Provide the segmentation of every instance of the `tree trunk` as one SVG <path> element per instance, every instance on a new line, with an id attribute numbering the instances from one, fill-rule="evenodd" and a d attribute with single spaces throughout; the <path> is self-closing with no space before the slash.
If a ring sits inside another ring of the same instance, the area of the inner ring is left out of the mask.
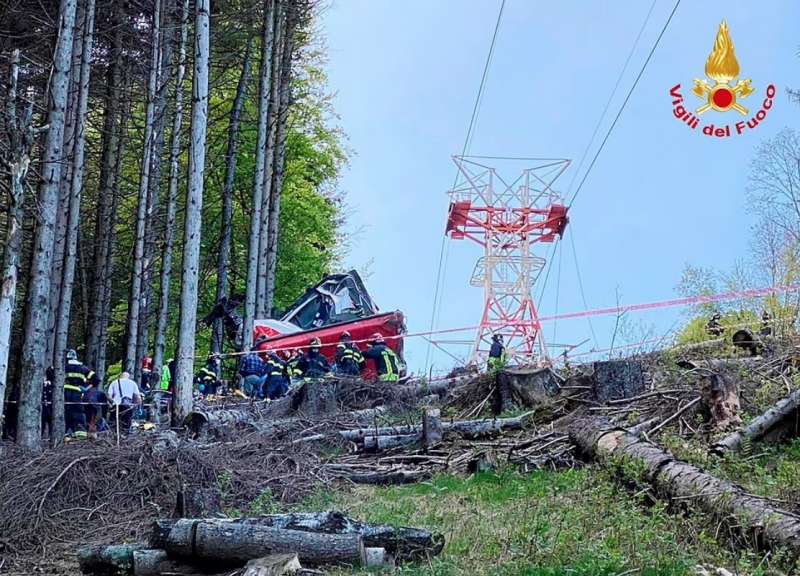
<path id="1" fill-rule="evenodd" d="M 293 2 L 288 6 L 281 60 L 281 72 L 279 94 L 279 106 L 276 131 L 273 167 L 271 179 L 267 242 L 265 301 L 266 315 L 271 315 L 274 299 L 279 229 L 280 206 L 284 177 L 288 115 L 290 99 L 290 87 L 294 40 L 294 32 L 298 17 L 296 4 Z"/>
<path id="2" fill-rule="evenodd" d="M 249 36 L 247 42 L 243 65 L 237 88 L 236 96 L 231 109 L 226 156 L 226 170 L 223 191 L 223 202 L 220 247 L 218 258 L 216 296 L 217 301 L 226 296 L 228 289 L 228 271 L 231 249 L 233 189 L 236 172 L 240 117 L 247 91 L 251 67 L 253 37 Z M 214 355 L 223 352 L 224 327 L 224 318 L 217 318 L 214 323 L 212 335 L 211 351 Z"/>
<path id="3" fill-rule="evenodd" d="M 12 53 L 10 65 L 10 76 L 5 109 L 5 123 L 9 141 L 9 149 L 7 161 L 9 195 L 8 200 L 8 213 L 2 267 L 0 274 L 0 361 L 0 431 L 3 426 L 3 405 L 6 389 L 12 322 L 15 308 L 19 261 L 22 239 L 22 223 L 24 216 L 24 186 L 30 163 L 30 152 L 34 142 L 34 133 L 32 127 L 32 101 L 28 103 L 23 111 L 17 111 L 17 83 L 19 64 L 19 49 Z"/>
<path id="4" fill-rule="evenodd" d="M 741 429 L 736 431 L 714 444 L 711 451 L 721 455 L 728 451 L 734 451 L 739 449 L 744 441 L 758 441 L 775 432 L 785 432 L 787 428 L 793 435 L 797 435 L 799 421 L 800 399 L 800 390 L 796 390 L 787 397 L 781 400 L 765 412 L 751 421 L 748 425 Z"/>
<path id="5" fill-rule="evenodd" d="M 175 106 L 171 136 L 169 181 L 161 265 L 159 307 L 154 349 L 154 358 L 153 367 L 156 374 L 160 374 L 164 361 L 166 334 L 169 318 L 170 287 L 172 272 L 172 260 L 175 235 L 174 231 L 176 218 L 181 146 L 181 135 L 183 116 L 183 86 L 185 78 L 186 60 L 186 47 L 188 36 L 189 0 L 182 0 L 178 66 L 175 87 Z"/>
<path id="6" fill-rule="evenodd" d="M 74 136 L 65 253 L 60 297 L 56 317 L 56 333 L 54 349 L 54 374 L 51 434 L 51 442 L 57 445 L 61 443 L 65 432 L 63 392 L 65 373 L 64 359 L 69 332 L 75 269 L 77 256 L 77 244 L 83 183 L 87 117 L 95 11 L 95 0 L 86 0 L 84 27 L 82 35 L 83 41 L 81 49 L 78 101 L 74 122 Z"/>
<path id="7" fill-rule="evenodd" d="M 126 101 L 127 106 L 123 108 L 118 146 L 116 154 L 116 161 L 114 167 L 111 214 L 109 219 L 110 227 L 108 234 L 106 252 L 108 256 L 103 288 L 100 327 L 100 333 L 98 341 L 97 358 L 95 368 L 99 381 L 104 381 L 106 365 L 106 355 L 109 325 L 111 310 L 112 288 L 113 288 L 116 240 L 117 216 L 121 192 L 120 190 L 122 179 L 122 165 L 127 139 L 127 120 L 130 110 L 130 100 Z M 131 84 L 126 70 L 123 90 L 128 92 Z"/>
<path id="8" fill-rule="evenodd" d="M 56 365 L 59 359 L 55 357 L 55 346 L 63 276 L 63 270 L 66 254 L 66 248 L 72 173 L 79 101 L 82 48 L 85 29 L 84 24 L 86 17 L 85 0 L 79 0 L 76 9 L 76 16 L 74 24 L 70 65 L 70 75 L 63 141 L 63 149 L 61 161 L 61 172 L 53 254 L 53 267 L 50 291 L 46 356 L 48 365 Z"/>
<path id="9" fill-rule="evenodd" d="M 45 372 L 46 332 L 48 328 L 49 300 L 50 293 L 56 213 L 58 203 L 65 115 L 76 7 L 76 0 L 62 0 L 59 17 L 59 32 L 50 79 L 48 115 L 49 127 L 44 145 L 39 196 L 39 220 L 35 236 L 28 296 L 28 304 L 24 327 L 24 339 L 21 354 L 21 390 L 17 434 L 17 442 L 25 448 L 33 450 L 40 448 L 41 422 L 41 396 Z"/>
<path id="10" fill-rule="evenodd" d="M 271 310 L 266 307 L 266 293 L 268 262 L 268 236 L 271 190 L 274 169 L 275 147 L 279 108 L 279 91 L 281 80 L 281 66 L 282 48 L 285 36 L 286 12 L 285 2 L 276 2 L 273 21 L 274 28 L 272 54 L 272 66 L 270 80 L 270 94 L 268 124 L 268 131 L 260 221 L 256 313 L 256 317 L 263 318 L 271 316 Z"/>
<path id="11" fill-rule="evenodd" d="M 161 10 L 161 0 L 155 0 L 152 24 L 150 71 L 147 86 L 147 100 L 145 116 L 145 127 L 136 219 L 134 252 L 133 253 L 133 269 L 130 287 L 127 327 L 127 339 L 124 362 L 125 370 L 132 374 L 135 370 L 136 360 L 136 347 L 139 329 L 139 315 L 143 274 L 147 209 L 153 144 L 153 134 L 154 112 L 157 83 L 161 32 L 160 28 Z"/>
<path id="12" fill-rule="evenodd" d="M 193 361 L 194 357 L 198 286 L 198 274 L 201 236 L 201 221 L 203 196 L 206 132 L 208 115 L 209 41 L 210 27 L 209 0 L 196 0 L 195 51 L 192 99 L 191 133 L 189 155 L 188 186 L 186 202 L 180 307 L 175 395 L 175 418 L 181 422 L 192 410 Z"/>
<path id="13" fill-rule="evenodd" d="M 256 150 L 248 256 L 247 276 L 243 325 L 242 350 L 249 350 L 252 345 L 252 337 L 255 317 L 258 311 L 257 307 L 259 296 L 258 284 L 259 268 L 259 245 L 261 234 L 262 207 L 264 187 L 265 164 L 268 153 L 268 123 L 271 91 L 270 87 L 273 63 L 273 42 L 275 30 L 275 20 L 274 15 L 276 4 L 275 0 L 265 0 L 259 84 L 259 100 Z"/>
<path id="14" fill-rule="evenodd" d="M 119 6 L 116 6 L 112 18 L 115 31 L 110 56 L 112 63 L 108 70 L 105 100 L 102 145 L 102 152 L 97 199 L 97 213 L 95 225 L 91 293 L 88 318 L 86 359 L 99 375 L 104 367 L 100 366 L 100 336 L 103 331 L 102 324 L 107 321 L 103 314 L 103 307 L 106 281 L 109 275 L 113 255 L 110 251 L 109 238 L 115 226 L 115 219 L 112 210 L 118 188 L 115 184 L 117 172 L 116 167 L 121 135 L 122 115 L 120 111 L 123 79 L 122 74 L 122 28 Z"/>
<path id="15" fill-rule="evenodd" d="M 384 548 L 399 559 L 412 560 L 438 555 L 442 551 L 444 544 L 444 537 L 440 534 L 417 528 L 365 523 L 349 517 L 337 511 L 324 512 L 302 512 L 267 515 L 255 518 L 244 518 L 236 520 L 214 519 L 200 520 L 204 523 L 216 523 L 224 525 L 242 525 L 268 527 L 276 529 L 306 532 L 320 534 L 356 534 L 362 536 L 365 547 L 376 548 Z M 163 547 L 167 538 L 176 521 L 158 521 L 154 527 L 151 538 L 151 546 Z"/>
<path id="16" fill-rule="evenodd" d="M 333 564 L 359 566 L 365 563 L 365 551 L 362 537 L 359 533 L 331 534 L 281 529 L 262 525 L 239 522 L 224 522 L 196 520 L 178 520 L 166 531 L 158 528 L 154 533 L 165 532 L 162 548 L 175 557 L 203 561 L 217 565 L 242 566 L 250 560 L 277 553 L 297 553 L 303 564 L 318 565 Z M 162 541 L 160 537 L 150 543 L 157 547 L 156 542 Z"/>
<path id="17" fill-rule="evenodd" d="M 588 418 L 578 421 L 570 427 L 570 438 L 585 453 L 612 467 L 625 461 L 641 472 L 641 476 L 653 487 L 659 496 L 704 510 L 716 522 L 726 522 L 730 530 L 736 530 L 755 548 L 784 548 L 792 554 L 800 554 L 800 519 L 795 515 L 774 507 L 768 500 L 748 494 L 740 487 L 707 473 L 696 467 L 676 459 L 669 453 L 649 442 L 643 441 L 624 430 L 612 427 L 607 420 Z"/>
<path id="18" fill-rule="evenodd" d="M 159 202 L 161 191 L 161 181 L 163 152 L 165 143 L 166 105 L 172 70 L 171 66 L 174 32 L 167 26 L 167 32 L 163 34 L 159 60 L 156 100 L 154 112 L 153 147 L 151 154 L 151 172 L 149 182 L 148 203 L 146 220 L 145 245 L 139 321 L 134 378 L 137 382 L 141 379 L 142 359 L 146 356 L 150 339 L 151 313 L 153 286 L 152 281 L 156 248 L 155 243 L 159 210 Z"/>

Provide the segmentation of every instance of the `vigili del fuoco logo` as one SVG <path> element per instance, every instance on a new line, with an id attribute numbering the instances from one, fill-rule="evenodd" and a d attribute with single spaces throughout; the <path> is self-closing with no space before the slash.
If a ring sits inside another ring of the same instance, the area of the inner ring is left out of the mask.
<path id="1" fill-rule="evenodd" d="M 746 104 L 756 90 L 752 85 L 751 79 L 740 79 L 740 68 L 726 22 L 722 21 L 718 30 L 712 51 L 705 64 L 705 74 L 708 79 L 695 79 L 692 93 L 701 100 L 701 105 L 692 112 L 681 93 L 681 84 L 676 85 L 668 91 L 672 99 L 674 117 L 694 131 L 700 127 L 701 117 L 710 121 L 700 128 L 703 135 L 719 138 L 727 138 L 756 128 L 766 117 L 773 104 L 773 99 L 776 92 L 775 86 L 771 84 L 767 86 L 764 98 L 759 109 L 751 116 Z M 711 111 L 723 114 L 733 111 L 744 118 L 732 123 L 723 123 L 714 115 L 703 116 Z"/>

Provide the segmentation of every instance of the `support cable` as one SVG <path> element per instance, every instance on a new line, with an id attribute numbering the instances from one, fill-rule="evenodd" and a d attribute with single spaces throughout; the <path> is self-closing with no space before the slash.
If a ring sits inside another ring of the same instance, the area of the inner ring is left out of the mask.
<path id="1" fill-rule="evenodd" d="M 480 82 L 467 131 L 462 149 L 462 156 L 467 155 L 471 143 L 472 137 L 488 75 L 505 6 L 507 0 L 501 0 L 492 38 Z M 438 321 L 441 304 L 440 294 L 444 280 L 448 251 L 447 236 L 445 232 L 442 239 L 439 258 L 430 325 L 430 330 L 433 331 Z M 429 367 L 432 348 L 432 343 L 428 343 L 426 354 L 425 369 Z M 452 188 L 456 186 L 458 179 L 458 172 L 457 170 Z"/>
<path id="2" fill-rule="evenodd" d="M 592 170 L 598 158 L 614 129 L 634 91 L 645 71 L 652 57 L 674 16 L 682 0 L 677 0 L 669 16 L 661 30 L 644 63 L 626 96 L 619 110 L 594 156 L 582 179 L 572 197 L 568 206 L 570 209 Z"/>

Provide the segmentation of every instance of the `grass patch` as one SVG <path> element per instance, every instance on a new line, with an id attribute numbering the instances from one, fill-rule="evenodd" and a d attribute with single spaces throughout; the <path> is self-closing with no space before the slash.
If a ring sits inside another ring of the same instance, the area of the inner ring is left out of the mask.
<path id="1" fill-rule="evenodd" d="M 327 493 L 304 504 L 301 509 L 318 510 L 323 502 L 365 521 L 423 527 L 445 533 L 446 545 L 442 555 L 426 565 L 402 566 L 390 573 L 403 575 L 420 574 L 435 576 L 481 576 L 618 575 L 623 573 L 647 576 L 674 576 L 691 573 L 692 566 L 706 563 L 729 568 L 743 574 L 762 574 L 761 558 L 747 552 L 733 553 L 718 544 L 711 528 L 694 516 L 668 513 L 662 504 L 652 504 L 624 489 L 603 470 L 587 469 L 556 472 L 537 472 L 527 475 L 507 471 L 464 478 L 442 475 L 429 482 L 410 486 L 381 488 L 365 487 L 346 493 Z M 339 571 L 337 575 L 368 574 L 360 571 Z"/>

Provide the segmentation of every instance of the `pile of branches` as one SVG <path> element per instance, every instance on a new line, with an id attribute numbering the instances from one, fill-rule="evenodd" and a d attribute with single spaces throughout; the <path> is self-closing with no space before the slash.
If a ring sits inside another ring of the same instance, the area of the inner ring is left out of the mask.
<path id="1" fill-rule="evenodd" d="M 117 447 L 109 441 L 83 442 L 34 456 L 7 447 L 0 475 L 0 498 L 4 504 L 0 512 L 0 544 L 6 564 L 22 563 L 29 566 L 38 560 L 47 561 L 53 547 L 73 551 L 76 543 L 141 540 L 153 519 L 173 515 L 180 495 L 209 493 L 219 495 L 203 505 L 205 514 L 219 514 L 223 508 L 234 509 L 245 508 L 269 489 L 275 499 L 284 502 L 294 502 L 309 496 L 326 477 L 319 473 L 321 459 L 303 446 L 280 445 L 252 434 L 233 443 L 201 444 L 179 440 L 168 433 L 155 438 L 130 438 Z"/>

